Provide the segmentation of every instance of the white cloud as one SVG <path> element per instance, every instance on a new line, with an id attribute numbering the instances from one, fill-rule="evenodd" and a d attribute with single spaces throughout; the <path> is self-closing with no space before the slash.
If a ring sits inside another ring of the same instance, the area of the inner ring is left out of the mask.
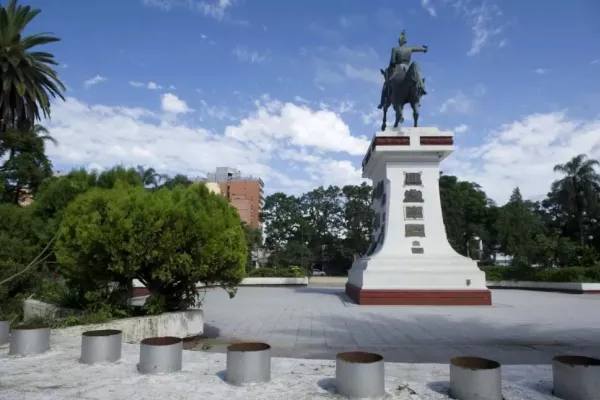
<path id="1" fill-rule="evenodd" d="M 473 91 L 473 95 L 476 97 L 480 97 L 484 96 L 487 92 L 487 88 L 482 84 L 477 84 L 474 89 Z"/>
<path id="2" fill-rule="evenodd" d="M 543 68 L 536 68 L 534 72 L 538 74 L 544 74 L 548 73 L 548 70 Z"/>
<path id="3" fill-rule="evenodd" d="M 315 67 L 315 76 L 314 81 L 317 86 L 322 87 L 322 84 L 341 84 L 351 80 L 358 80 L 367 82 L 380 87 L 383 83 L 383 79 L 379 71 L 378 64 L 384 64 L 377 52 L 370 48 L 350 48 L 343 46 L 336 49 L 324 48 L 320 48 L 317 54 L 313 60 Z"/>
<path id="4" fill-rule="evenodd" d="M 591 61 L 590 64 L 594 65 L 595 64 L 596 64 L 600 62 L 600 59 L 595 59 Z"/>
<path id="5" fill-rule="evenodd" d="M 448 99 L 441 105 L 439 110 L 441 113 L 450 112 L 455 112 L 463 114 L 469 113 L 473 107 L 473 103 L 463 92 L 459 92 L 452 97 Z"/>
<path id="6" fill-rule="evenodd" d="M 564 163 L 577 154 L 585 153 L 593 158 L 600 159 L 600 119 L 589 121 L 570 120 L 565 112 L 534 114 L 502 126 L 489 135 L 481 146 L 460 148 L 444 162 L 444 170 L 457 175 L 460 179 L 478 182 L 489 196 L 501 204 L 506 202 L 512 190 L 518 186 L 525 197 L 538 198 L 548 192 L 551 182 L 559 176 L 553 173 L 553 165 Z"/>
<path id="7" fill-rule="evenodd" d="M 83 84 L 86 89 L 99 83 L 101 83 L 107 81 L 107 78 L 103 77 L 99 75 L 97 75 L 93 77 L 86 80 L 85 80 Z"/>
<path id="8" fill-rule="evenodd" d="M 471 45 L 467 54 L 471 56 L 478 54 L 496 38 L 498 39 L 497 46 L 501 48 L 505 46 L 507 42 L 505 38 L 499 38 L 502 35 L 505 24 L 503 20 L 503 14 L 500 8 L 496 5 L 486 0 L 443 0 L 443 3 L 447 4 L 456 9 L 468 22 L 472 35 Z"/>
<path id="9" fill-rule="evenodd" d="M 348 159 L 348 153 L 362 157 L 369 144 L 368 138 L 351 136 L 349 127 L 333 112 L 272 100 L 266 96 L 256 102 L 256 111 L 243 120 L 228 126 L 220 133 L 166 118 L 161 113 L 142 108 L 86 104 L 74 98 L 69 98 L 64 102 L 53 102 L 52 121 L 43 121 L 60 144 L 56 149 L 48 148 L 49 155 L 56 165 L 109 167 L 116 164 L 133 165 L 151 165 L 159 171 L 171 174 L 182 173 L 192 177 L 201 176 L 219 166 L 228 165 L 241 169 L 244 173 L 260 176 L 267 182 L 267 189 L 275 188 L 297 193 L 322 185 L 360 182 L 360 168 Z M 296 162 L 299 172 L 297 176 L 289 175 L 291 161 Z M 174 103 L 182 100 L 164 95 Z M 171 112 L 182 110 L 171 105 Z M 337 153 L 334 158 L 329 151 Z"/>
<path id="10" fill-rule="evenodd" d="M 273 149 L 273 142 L 283 140 L 294 146 L 317 148 L 321 151 L 343 152 L 355 155 L 363 155 L 369 144 L 369 139 L 363 136 L 359 137 L 351 136 L 349 126 L 334 112 L 322 109 L 314 111 L 305 106 L 301 106 L 291 103 L 282 103 L 265 97 L 258 104 L 260 109 L 253 115 L 244 119 L 236 126 L 228 126 L 225 130 L 225 135 L 241 141 L 247 141 L 252 143 L 261 150 L 265 151 Z"/>
<path id="11" fill-rule="evenodd" d="M 365 22 L 365 17 L 363 16 L 358 15 L 355 15 L 351 16 L 341 16 L 339 19 L 339 23 L 342 28 L 348 28 L 356 26 L 361 24 Z"/>
<path id="12" fill-rule="evenodd" d="M 171 93 L 166 93 L 161 96 L 161 108 L 164 112 L 169 113 L 175 114 L 188 113 L 194 111 L 186 103 L 186 102 L 180 99 L 175 95 Z"/>
<path id="13" fill-rule="evenodd" d="M 232 0 L 214 0 L 212 1 L 202 1 L 197 3 L 196 6 L 204 15 L 209 16 L 215 19 L 220 20 L 224 18 L 225 12 L 228 8 L 232 6 Z"/>
<path id="14" fill-rule="evenodd" d="M 430 0 L 421 0 L 421 5 L 424 10 L 432 17 L 436 17 L 437 15 L 436 9 L 432 5 Z"/>
<path id="15" fill-rule="evenodd" d="M 178 3 L 178 1 L 176 0 L 141 0 L 144 5 L 157 7 L 167 11 L 171 9 L 172 7 Z"/>
<path id="16" fill-rule="evenodd" d="M 362 120 L 365 125 L 378 126 L 382 123 L 383 114 L 381 110 L 374 109 L 366 113 L 361 113 Z"/>
<path id="17" fill-rule="evenodd" d="M 295 96 L 294 99 L 294 101 L 298 103 L 309 104 L 312 102 L 300 96 Z"/>
<path id="18" fill-rule="evenodd" d="M 465 124 L 461 124 L 454 128 L 454 132 L 457 133 L 463 133 L 467 132 L 469 128 L 468 125 Z"/>
<path id="19" fill-rule="evenodd" d="M 213 18 L 220 21 L 224 18 L 227 9 L 233 5 L 233 0 L 211 0 L 207 1 L 185 0 L 141 0 L 144 5 L 156 7 L 166 11 L 168 11 L 177 6 L 188 7 L 190 10 L 199 12 L 206 16 Z"/>
<path id="20" fill-rule="evenodd" d="M 268 52 L 260 53 L 256 51 L 252 51 L 244 47 L 238 46 L 231 52 L 239 61 L 246 62 L 254 64 L 258 64 L 267 63 L 270 61 L 270 53 Z"/>
<path id="21" fill-rule="evenodd" d="M 342 70 L 347 78 L 361 80 L 380 86 L 383 84 L 383 79 L 381 74 L 379 70 L 367 68 L 356 68 L 348 64 L 344 64 Z"/>
<path id="22" fill-rule="evenodd" d="M 217 166 L 228 165 L 239 168 L 246 173 L 261 176 L 267 183 L 267 190 L 282 190 L 292 193 L 301 193 L 320 185 L 357 183 L 361 182 L 360 162 L 369 144 L 369 138 L 352 136 L 348 125 L 333 111 L 273 100 L 264 95 L 256 104 L 255 112 L 238 122 L 229 125 L 219 133 L 166 118 L 161 113 L 142 108 L 86 104 L 73 98 L 53 103 L 52 121 L 43 121 L 60 144 L 48 148 L 49 155 L 55 164 L 73 166 L 151 165 L 161 172 L 186 174 L 193 177 L 203 175 Z M 575 155 L 585 153 L 594 158 L 600 158 L 600 119 L 588 121 L 570 120 L 565 112 L 529 115 L 500 127 L 484 138 L 480 146 L 461 147 L 462 136 L 457 136 L 457 149 L 443 164 L 444 172 L 479 183 L 491 198 L 503 205 L 513 188 L 519 186 L 525 197 L 534 198 L 545 195 L 552 181 L 557 178 L 552 171 L 553 165 L 566 162 Z M 182 100 L 171 94 L 170 101 L 171 112 L 189 109 Z M 461 125 L 454 129 L 458 133 L 467 128 Z"/>
<path id="23" fill-rule="evenodd" d="M 156 83 L 152 81 L 150 81 L 146 83 L 135 81 L 130 81 L 129 83 L 130 85 L 135 87 L 140 88 L 144 87 L 151 90 L 155 90 L 162 89 L 162 86 L 161 86 Z"/>

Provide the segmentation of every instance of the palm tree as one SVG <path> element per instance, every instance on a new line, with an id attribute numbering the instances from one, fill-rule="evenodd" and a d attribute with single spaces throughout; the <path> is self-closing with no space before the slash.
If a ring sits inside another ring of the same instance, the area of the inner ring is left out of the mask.
<path id="1" fill-rule="evenodd" d="M 57 145 L 56 140 L 48 134 L 47 129 L 40 125 L 36 125 L 32 130 L 22 131 L 12 128 L 5 132 L 4 139 L 0 144 L 0 157 L 8 153 L 7 159 L 0 168 L 0 173 L 5 177 L 4 197 L 18 204 L 24 192 L 33 195 L 44 179 L 52 175 L 52 164 L 46 155 L 45 146 L 47 140 Z"/>
<path id="2" fill-rule="evenodd" d="M 574 221 L 579 231 L 579 239 L 581 244 L 585 243 L 584 220 L 587 213 L 597 206 L 600 193 L 600 175 L 596 169 L 600 164 L 597 160 L 589 159 L 586 154 L 581 154 L 574 157 L 566 163 L 554 166 L 554 171 L 566 175 L 562 178 L 552 183 L 551 192 L 556 201 L 564 207 L 564 209 Z"/>
<path id="3" fill-rule="evenodd" d="M 24 133 L 14 129 L 8 129 L 2 142 L 0 142 L 0 159 L 8 153 L 8 160 L 14 157 L 15 152 L 22 149 L 23 143 L 27 142 L 28 139 L 35 137 L 36 141 L 40 139 L 45 152 L 45 142 L 48 141 L 58 146 L 57 140 L 50 135 L 48 130 L 42 125 L 36 124 L 31 131 L 26 131 L 30 137 L 19 137 Z"/>
<path id="4" fill-rule="evenodd" d="M 159 184 L 161 180 L 169 178 L 166 175 L 157 173 L 154 168 L 150 168 L 146 169 L 142 166 L 138 165 L 136 169 L 142 181 L 144 187 L 152 186 L 156 188 Z"/>
<path id="5" fill-rule="evenodd" d="M 60 39 L 47 33 L 34 34 L 23 37 L 22 33 L 27 26 L 42 10 L 28 6 L 17 5 L 18 0 L 10 0 L 7 6 L 0 6 L 0 133 L 4 132 L 7 127 L 20 125 L 20 130 L 26 130 L 33 126 L 42 116 L 46 118 L 50 117 L 50 97 L 64 99 L 62 92 L 66 90 L 53 67 L 59 65 L 51 53 L 36 50 L 37 46 L 59 41 Z"/>

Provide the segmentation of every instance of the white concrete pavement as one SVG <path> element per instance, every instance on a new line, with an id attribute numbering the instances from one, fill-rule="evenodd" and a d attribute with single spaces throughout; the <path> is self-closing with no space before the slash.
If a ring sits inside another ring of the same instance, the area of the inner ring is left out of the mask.
<path id="1" fill-rule="evenodd" d="M 567 353 L 600 357 L 600 296 L 509 290 L 493 290 L 493 307 L 357 306 L 347 299 L 343 287 L 308 287 L 293 288 L 239 288 L 235 299 L 229 299 L 224 291 L 216 289 L 207 292 L 204 300 L 205 332 L 219 335 L 225 340 L 256 340 L 271 343 L 276 355 L 287 357 L 333 359 L 338 351 L 353 349 L 380 352 L 391 362 L 444 363 L 455 355 L 472 355 L 492 358 L 504 364 L 548 364 L 554 355 Z M 214 346 L 213 351 L 223 351 L 225 346 Z"/>

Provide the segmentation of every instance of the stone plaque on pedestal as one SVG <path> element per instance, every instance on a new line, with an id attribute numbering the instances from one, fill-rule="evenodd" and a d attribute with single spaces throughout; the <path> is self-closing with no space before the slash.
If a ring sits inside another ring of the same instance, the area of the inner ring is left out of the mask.
<path id="1" fill-rule="evenodd" d="M 408 172 L 410 173 L 405 173 L 404 186 L 422 186 L 421 173 L 420 173 Z"/>
<path id="2" fill-rule="evenodd" d="M 405 206 L 405 219 L 410 220 L 410 219 L 419 220 L 423 219 L 423 206 Z"/>
<path id="3" fill-rule="evenodd" d="M 406 190 L 404 193 L 404 202 L 407 203 L 420 203 L 424 202 L 423 197 L 422 191 L 414 189 L 409 189 L 411 190 Z"/>
<path id="4" fill-rule="evenodd" d="M 425 237 L 425 225 L 423 224 L 406 224 L 405 227 L 405 237 Z"/>

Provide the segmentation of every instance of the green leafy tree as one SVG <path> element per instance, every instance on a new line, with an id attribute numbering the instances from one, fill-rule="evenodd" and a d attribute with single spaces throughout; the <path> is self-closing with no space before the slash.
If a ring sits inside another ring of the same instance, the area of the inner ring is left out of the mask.
<path id="1" fill-rule="evenodd" d="M 371 207 L 371 198 L 372 186 L 365 183 L 359 185 L 347 185 L 342 188 L 342 202 L 343 214 L 342 225 L 345 229 L 341 239 L 333 247 L 331 263 L 335 269 L 347 271 L 351 266 L 353 261 L 363 255 L 369 247 L 374 212 Z"/>
<path id="2" fill-rule="evenodd" d="M 253 227 L 243 222 L 242 221 L 242 226 L 244 233 L 246 244 L 248 250 L 248 254 L 246 264 L 246 270 L 248 271 L 254 268 L 255 259 L 254 257 L 257 253 L 259 249 L 262 245 L 262 233 L 261 229 Z"/>
<path id="3" fill-rule="evenodd" d="M 590 219 L 593 218 L 598 207 L 598 199 L 600 195 L 600 175 L 597 170 L 599 163 L 597 160 L 590 159 L 584 154 L 580 154 L 564 164 L 559 164 L 554 167 L 555 172 L 562 173 L 564 177 L 554 182 L 551 187 L 551 192 L 549 197 L 553 203 L 560 206 L 566 219 L 565 228 L 571 223 L 576 229 L 573 236 L 581 245 L 585 244 L 589 234 Z"/>
<path id="4" fill-rule="evenodd" d="M 330 262 L 333 257 L 336 246 L 341 240 L 343 233 L 343 217 L 342 192 L 340 188 L 336 186 L 330 186 L 326 188 L 320 187 L 306 193 L 299 199 L 300 203 L 300 212 L 303 218 L 301 222 L 301 228 L 303 235 L 304 242 L 310 250 L 310 255 L 309 260 L 318 268 L 323 269 L 327 266 L 330 267 Z"/>
<path id="5" fill-rule="evenodd" d="M 62 93 L 66 90 L 64 85 L 59 79 L 54 67 L 59 64 L 51 53 L 39 50 L 40 46 L 61 40 L 47 33 L 24 35 L 25 29 L 42 10 L 26 5 L 20 5 L 17 0 L 9 0 L 8 5 L 0 5 L 0 135 L 4 132 L 7 126 L 24 128 L 26 132 L 41 116 L 50 117 L 50 99 L 57 97 L 64 99 Z"/>
<path id="6" fill-rule="evenodd" d="M 181 185 L 186 187 L 191 185 L 192 181 L 186 176 L 182 174 L 178 174 L 171 178 L 167 177 L 166 177 L 164 182 L 162 186 L 160 187 L 166 187 L 164 188 L 172 189 L 176 187 Z"/>
<path id="7" fill-rule="evenodd" d="M 467 255 L 467 247 L 469 242 L 476 236 L 481 238 L 486 236 L 485 227 L 488 222 L 488 212 L 490 204 L 485 193 L 477 183 L 469 182 L 459 181 L 457 177 L 449 175 L 442 175 L 439 180 L 441 202 L 444 222 L 449 242 L 456 251 L 463 255 Z"/>
<path id="8" fill-rule="evenodd" d="M 64 274 L 74 287 L 79 289 L 80 297 L 92 304 L 107 301 L 119 301 L 109 289 L 115 281 L 122 287 L 130 286 L 133 279 L 138 279 L 150 290 L 151 296 L 147 303 L 149 312 L 153 313 L 185 309 L 196 304 L 198 292 L 197 284 L 219 285 L 234 296 L 236 285 L 243 279 L 247 253 L 247 249 L 240 219 L 235 210 L 220 196 L 211 193 L 202 185 L 149 191 L 140 186 L 118 185 L 113 189 L 94 189 L 77 197 L 68 207 L 61 225 L 56 245 L 56 254 Z"/>
<path id="9" fill-rule="evenodd" d="M 501 208 L 499 212 L 496 228 L 498 233 L 498 239 L 500 250 L 506 254 L 513 256 L 513 265 L 520 267 L 528 267 L 532 265 L 535 260 L 536 244 L 536 236 L 543 234 L 543 225 L 539 216 L 534 211 L 534 204 L 523 199 L 519 188 L 515 188 L 512 193 L 508 203 Z"/>
<path id="10" fill-rule="evenodd" d="M 114 188 L 117 182 L 122 182 L 134 186 L 143 186 L 143 182 L 136 169 L 124 167 L 119 165 L 104 171 L 97 175 L 95 186 L 102 188 Z"/>
<path id="11" fill-rule="evenodd" d="M 78 196 L 94 188 L 98 187 L 110 189 L 114 187 L 117 183 L 141 187 L 141 181 L 135 170 L 119 166 L 105 170 L 101 173 L 80 169 L 74 170 L 67 174 L 62 176 L 47 178 L 40 186 L 30 207 L 34 216 L 42 222 L 41 227 L 33 232 L 42 246 L 48 243 L 55 235 L 63 218 L 64 213 L 69 204 Z M 56 259 L 52 248 L 48 261 L 55 265 Z"/>
<path id="12" fill-rule="evenodd" d="M 297 197 L 278 192 L 266 197 L 261 213 L 260 219 L 265 225 L 265 230 L 266 236 L 265 243 L 267 248 L 272 251 L 278 251 L 284 249 L 287 243 L 304 236 L 301 224 L 303 219 L 300 210 L 300 201 Z"/>
<path id="13" fill-rule="evenodd" d="M 157 173 L 154 168 L 147 168 L 147 169 L 140 165 L 137 165 L 136 169 L 141 179 L 142 183 L 144 187 L 151 187 L 156 188 L 162 180 L 168 179 L 167 175 Z"/>
<path id="14" fill-rule="evenodd" d="M 4 139 L 0 144 L 0 157 L 6 155 L 7 159 L 0 168 L 5 178 L 4 201 L 11 201 L 18 204 L 24 193 L 34 195 L 44 179 L 52 175 L 52 165 L 45 152 L 45 142 L 48 141 L 57 144 L 54 138 L 49 135 L 47 130 L 42 125 L 37 125 L 31 130 L 21 131 L 11 128 L 5 132 Z"/>
<path id="15" fill-rule="evenodd" d="M 35 293 L 38 286 L 40 272 L 44 269 L 45 263 L 43 258 L 32 264 L 42 249 L 32 232 L 40 228 L 40 220 L 33 218 L 30 208 L 22 208 L 13 204 L 0 204 L 0 320 L 13 320 L 22 314 L 22 300 Z"/>

